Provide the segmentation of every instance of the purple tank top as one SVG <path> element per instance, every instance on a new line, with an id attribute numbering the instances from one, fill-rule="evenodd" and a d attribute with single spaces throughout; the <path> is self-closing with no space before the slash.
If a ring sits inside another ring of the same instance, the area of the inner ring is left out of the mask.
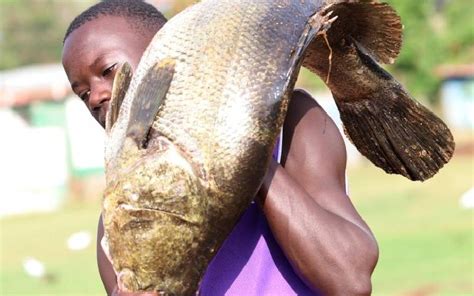
<path id="1" fill-rule="evenodd" d="M 279 296 L 294 295 L 315 295 L 302 281 L 295 273 L 273 236 L 267 223 L 266 219 L 258 206 L 253 202 L 243 215 L 210 264 L 202 281 L 200 289 L 200 295 L 207 296 L 215 296 L 228 295 L 239 296 L 243 295 L 250 296 L 275 295 Z M 280 161 L 282 136 L 279 140 L 274 150 L 273 156 L 275 160 Z"/>

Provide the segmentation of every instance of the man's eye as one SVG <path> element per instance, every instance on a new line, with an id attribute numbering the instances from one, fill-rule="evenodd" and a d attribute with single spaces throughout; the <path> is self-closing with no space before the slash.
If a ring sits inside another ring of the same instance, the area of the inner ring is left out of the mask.
<path id="1" fill-rule="evenodd" d="M 111 66 L 107 68 L 103 71 L 102 75 L 105 77 L 114 71 L 117 65 L 117 63 L 116 63 Z"/>
<path id="2" fill-rule="evenodd" d="M 90 90 L 88 91 L 86 91 L 80 94 L 79 93 L 79 98 L 80 96 L 81 100 L 85 102 L 87 99 L 88 101 L 88 99 L 90 95 Z"/>

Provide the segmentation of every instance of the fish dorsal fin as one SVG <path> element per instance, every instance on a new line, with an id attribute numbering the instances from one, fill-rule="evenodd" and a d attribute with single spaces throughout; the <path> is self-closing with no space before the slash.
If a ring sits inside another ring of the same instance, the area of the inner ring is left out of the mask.
<path id="1" fill-rule="evenodd" d="M 332 16 L 338 16 L 335 26 L 340 28 L 345 36 L 349 35 L 351 39 L 357 42 L 359 47 L 363 48 L 366 53 L 380 63 L 391 64 L 394 62 L 400 52 L 402 44 L 402 33 L 403 27 L 400 18 L 395 11 L 389 4 L 370 1 L 362 1 L 346 0 L 330 5 L 325 8 L 326 13 L 333 12 Z M 328 32 L 329 36 L 332 33 Z"/>
<path id="2" fill-rule="evenodd" d="M 106 132 L 109 133 L 117 120 L 121 106 L 132 78 L 132 73 L 131 66 L 125 62 L 118 70 L 115 76 L 112 89 L 112 94 L 111 99 L 109 103 L 109 108 L 106 119 Z"/>
<path id="3" fill-rule="evenodd" d="M 132 139 L 140 149 L 145 145 L 148 133 L 154 121 L 160 107 L 169 89 L 174 73 L 175 62 L 171 59 L 165 59 L 156 63 L 145 75 L 138 88 L 130 110 L 130 119 L 126 131 L 126 137 Z"/>

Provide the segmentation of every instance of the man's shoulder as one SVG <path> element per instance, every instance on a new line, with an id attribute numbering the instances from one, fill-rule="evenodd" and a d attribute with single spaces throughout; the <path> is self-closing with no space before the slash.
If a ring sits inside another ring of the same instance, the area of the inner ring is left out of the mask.
<path id="1" fill-rule="evenodd" d="M 316 99 L 307 91 L 303 89 L 294 89 L 290 103 L 294 105 L 294 106 L 298 106 L 302 105 L 307 104 L 310 106 L 319 106 L 319 105 Z"/>
<path id="2" fill-rule="evenodd" d="M 291 149 L 293 155 L 308 158 L 317 158 L 321 155 L 334 155 L 334 157 L 343 160 L 345 159 L 345 146 L 341 135 L 335 123 L 313 97 L 305 90 L 298 89 L 293 92 L 283 129 L 284 152 L 289 153 Z"/>
<path id="3" fill-rule="evenodd" d="M 292 96 L 288 108 L 288 110 L 284 126 L 284 128 L 293 130 L 297 126 L 306 127 L 312 126 L 302 121 L 302 119 L 307 118 L 313 120 L 318 118 L 316 117 L 322 117 L 327 116 L 326 114 L 317 101 L 310 93 L 305 90 L 301 89 L 295 89 L 292 94 Z"/>

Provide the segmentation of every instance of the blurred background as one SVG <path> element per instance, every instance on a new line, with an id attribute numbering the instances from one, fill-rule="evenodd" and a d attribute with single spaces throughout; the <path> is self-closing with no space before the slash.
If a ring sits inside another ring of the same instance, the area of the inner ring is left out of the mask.
<path id="1" fill-rule="evenodd" d="M 92 118 L 81 101 L 73 96 L 60 63 L 63 36 L 68 25 L 76 15 L 97 1 L 35 0 L 0 0 L 0 133 L 2 139 L 0 149 L 0 295 L 104 295 L 95 262 L 95 235 L 104 181 L 103 168 L 103 131 Z M 403 50 L 395 64 L 387 67 L 410 91 L 415 97 L 445 120 L 453 132 L 457 143 L 454 158 L 437 176 L 423 183 L 414 183 L 394 175 L 388 175 L 373 166 L 347 143 L 349 157 L 348 174 L 350 194 L 354 204 L 375 233 L 380 246 L 380 260 L 373 277 L 374 295 L 473 295 L 474 273 L 473 269 L 474 145 L 474 3 L 470 0 L 388 0 L 400 14 L 405 25 Z M 310 91 L 322 106 L 339 122 L 334 104 L 329 93 L 320 80 L 303 70 L 297 85 Z M 195 1 L 149 0 L 170 18 Z"/>

